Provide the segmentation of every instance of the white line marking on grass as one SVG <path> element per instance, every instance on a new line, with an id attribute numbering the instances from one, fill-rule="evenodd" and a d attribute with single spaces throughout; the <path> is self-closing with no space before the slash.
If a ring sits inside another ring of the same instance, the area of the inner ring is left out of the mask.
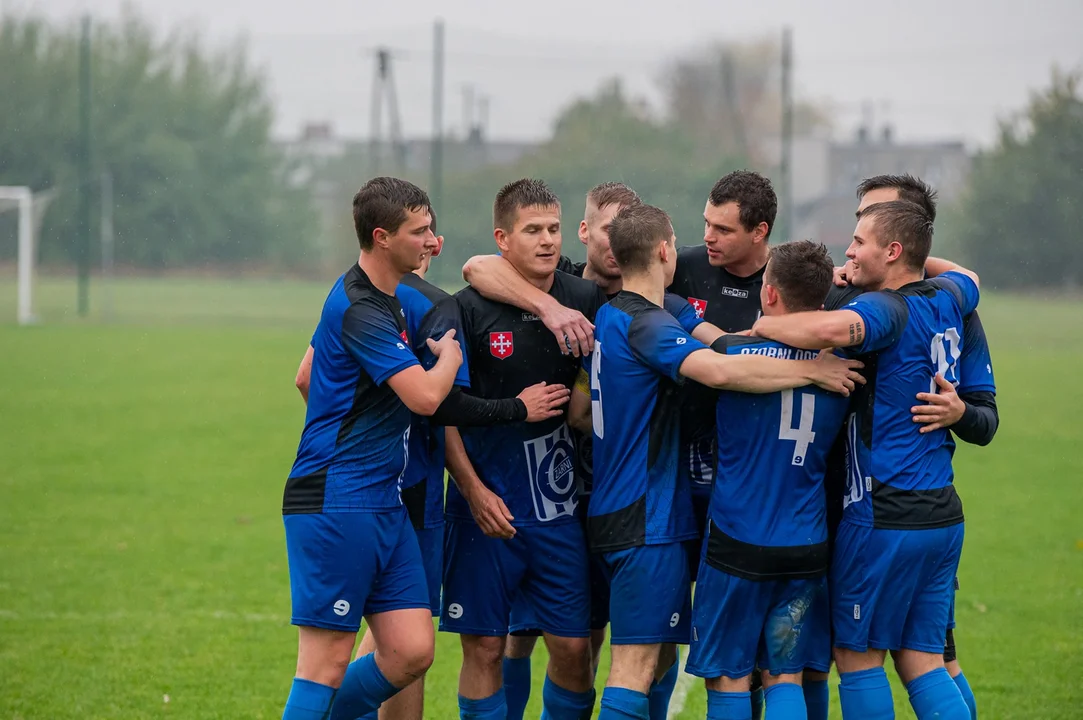
<path id="1" fill-rule="evenodd" d="M 679 674 L 670 703 L 667 720 L 673 720 L 679 716 L 683 710 L 687 699 L 688 694 L 697 678 L 685 672 L 685 663 L 688 652 L 686 646 L 679 660 Z"/>

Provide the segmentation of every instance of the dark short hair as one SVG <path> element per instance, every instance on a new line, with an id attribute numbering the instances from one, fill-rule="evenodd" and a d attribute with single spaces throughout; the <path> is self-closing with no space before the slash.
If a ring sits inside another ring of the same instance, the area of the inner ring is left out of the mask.
<path id="1" fill-rule="evenodd" d="M 905 264 L 912 270 L 921 270 L 930 254 L 933 235 L 933 221 L 919 205 L 902 200 L 871 204 L 858 215 L 859 219 L 866 217 L 872 217 L 881 246 L 896 242 L 902 245 Z"/>
<path id="2" fill-rule="evenodd" d="M 410 182 L 396 178 L 384 176 L 371 179 L 358 190 L 353 199 L 353 215 L 355 231 L 362 250 L 371 250 L 374 243 L 373 234 L 377 228 L 394 234 L 407 219 L 407 211 L 414 211 L 431 208 L 430 200 L 425 192 Z"/>
<path id="3" fill-rule="evenodd" d="M 560 201 L 550 188 L 541 180 L 524 178 L 507 184 L 498 191 L 494 204 L 493 213 L 494 228 L 501 228 L 508 232 L 513 231 L 519 209 L 529 207 L 539 207 L 543 208 L 552 207 L 560 208 Z"/>
<path id="4" fill-rule="evenodd" d="M 825 245 L 808 240 L 798 240 L 771 247 L 766 282 L 777 288 L 787 308 L 794 312 L 820 309 L 825 301 L 833 281 L 834 265 Z"/>
<path id="5" fill-rule="evenodd" d="M 860 201 L 869 192 L 879 189 L 894 189 L 898 191 L 899 199 L 919 205 L 933 222 L 936 217 L 937 191 L 923 181 L 909 174 L 900 175 L 878 175 L 865 179 L 857 187 L 857 197 Z"/>
<path id="6" fill-rule="evenodd" d="M 746 231 L 751 231 L 762 222 L 768 224 L 768 231 L 765 239 L 769 238 L 774 226 L 778 205 L 777 197 L 770 180 L 756 172 L 743 170 L 732 172 L 718 180 L 712 189 L 709 198 L 710 204 L 717 207 L 734 201 L 739 207 L 739 220 Z"/>
<path id="7" fill-rule="evenodd" d="M 588 201 L 600 210 L 610 205 L 627 206 L 641 202 L 639 195 L 626 184 L 618 182 L 607 182 L 595 186 L 588 191 L 587 196 Z"/>
<path id="8" fill-rule="evenodd" d="M 623 206 L 611 222 L 609 232 L 611 250 L 616 261 L 622 272 L 646 271 L 650 266 L 652 254 L 658 242 L 669 241 L 673 236 L 672 222 L 666 212 L 656 207 L 642 203 Z"/>

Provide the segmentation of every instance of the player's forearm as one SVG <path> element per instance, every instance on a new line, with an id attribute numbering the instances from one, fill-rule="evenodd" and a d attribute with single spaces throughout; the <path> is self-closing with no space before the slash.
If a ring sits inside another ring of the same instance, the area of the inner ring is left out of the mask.
<path id="1" fill-rule="evenodd" d="M 691 333 L 692 337 L 702 343 L 709 346 L 720 337 L 727 334 L 716 326 L 707 322 L 701 322 Z"/>
<path id="2" fill-rule="evenodd" d="M 311 377 L 311 370 L 314 353 L 314 348 L 310 345 L 307 350 L 299 366 L 295 379 L 295 385 L 300 393 L 305 403 L 307 404 Z"/>
<path id="3" fill-rule="evenodd" d="M 954 262 L 941 258 L 933 257 L 929 257 L 925 263 L 924 270 L 927 277 L 936 277 L 948 272 L 957 272 L 968 276 L 977 284 L 979 284 L 979 278 L 977 274 L 970 270 Z"/>
<path id="4" fill-rule="evenodd" d="M 956 423 L 950 427 L 952 433 L 965 442 L 981 446 L 989 445 L 995 435 L 999 425 L 999 417 L 994 393 L 989 392 L 977 392 L 961 394 L 966 407 L 962 418 Z"/>
<path id="5" fill-rule="evenodd" d="M 449 355 L 441 355 L 431 370 L 426 371 L 423 379 L 416 389 L 411 410 L 419 415 L 432 416 L 437 411 L 448 395 L 453 385 L 458 369 L 458 363 L 454 362 Z"/>
<path id="6" fill-rule="evenodd" d="M 554 298 L 527 282 L 517 270 L 503 257 L 496 255 L 473 256 L 463 267 L 463 278 L 485 298 L 511 305 L 532 313 L 541 317 L 549 307 L 549 303 L 556 302 Z"/>
<path id="7" fill-rule="evenodd" d="M 720 362 L 718 382 L 712 386 L 718 389 L 724 389 L 750 393 L 768 393 L 805 386 L 815 382 L 815 361 L 804 361 L 784 360 L 751 354 L 749 355 L 716 355 L 716 362 Z"/>
<path id="8" fill-rule="evenodd" d="M 860 345 L 864 341 L 865 333 L 864 322 L 859 314 L 851 310 L 815 311 L 795 313 L 778 316 L 764 316 L 757 321 L 753 329 L 753 335 L 763 337 L 795 347 L 806 349 L 822 349 Z"/>
<path id="9" fill-rule="evenodd" d="M 525 421 L 527 417 L 527 407 L 519 398 L 497 399 L 488 399 L 475 397 L 454 386 L 431 418 L 437 424 L 461 427 L 472 427 L 489 426 L 514 422 Z"/>
<path id="10" fill-rule="evenodd" d="M 464 497 L 468 497 L 473 490 L 483 485 L 467 455 L 460 435 L 457 429 L 453 427 L 447 427 L 445 433 L 445 462 L 446 468 L 452 479 Z"/>

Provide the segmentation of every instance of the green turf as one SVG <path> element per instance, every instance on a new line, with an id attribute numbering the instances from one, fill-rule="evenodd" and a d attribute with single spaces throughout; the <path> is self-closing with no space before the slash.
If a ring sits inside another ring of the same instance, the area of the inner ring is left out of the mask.
<path id="1" fill-rule="evenodd" d="M 74 320 L 74 286 L 66 281 L 44 282 L 38 297 L 45 326 L 14 328 L 14 285 L 0 280 L 0 687 L 0 720 L 71 718 L 279 718 L 295 660 L 295 631 L 288 625 L 289 597 L 280 509 L 281 489 L 295 450 L 304 410 L 291 382 L 327 286 L 259 281 L 225 283 L 169 280 L 118 283 L 113 324 Z M 990 448 L 962 448 L 957 457 L 958 482 L 968 517 L 958 610 L 960 655 L 985 718 L 1080 718 L 1083 710 L 1083 527 L 1082 456 L 1074 450 L 1083 432 L 1077 409 L 1083 406 L 1083 321 L 1078 303 L 990 298 L 982 304 L 999 382 L 1003 427 Z M 426 717 L 455 718 L 456 638 L 440 634 Z M 682 718 L 703 718 L 703 692 L 694 682 Z M 538 717 L 542 658 L 536 659 L 532 717 Z M 898 717 L 913 717 L 900 693 Z"/>

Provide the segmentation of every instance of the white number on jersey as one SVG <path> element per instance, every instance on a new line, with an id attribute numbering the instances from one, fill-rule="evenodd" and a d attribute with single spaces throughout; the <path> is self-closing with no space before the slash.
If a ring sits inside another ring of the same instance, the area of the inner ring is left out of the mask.
<path id="1" fill-rule="evenodd" d="M 600 439 L 604 437 L 604 429 L 600 378 L 601 344 L 596 338 L 591 360 L 591 396 L 593 433 Z M 597 399 L 593 397 L 597 392 Z"/>
<path id="2" fill-rule="evenodd" d="M 962 345 L 958 331 L 955 327 L 949 327 L 942 333 L 938 333 L 933 337 L 930 347 L 931 359 L 935 369 L 935 374 L 939 374 L 956 387 L 959 383 L 957 364 L 961 354 Z M 930 393 L 937 393 L 937 388 L 934 377 L 930 382 Z"/>
<path id="3" fill-rule="evenodd" d="M 781 392 L 781 414 L 779 434 L 779 440 L 792 440 L 796 443 L 791 465 L 803 467 L 809 446 L 815 439 L 813 428 L 815 405 L 815 396 L 810 393 L 799 393 L 800 411 L 799 427 L 793 428 L 793 419 L 794 391 L 790 389 Z"/>

